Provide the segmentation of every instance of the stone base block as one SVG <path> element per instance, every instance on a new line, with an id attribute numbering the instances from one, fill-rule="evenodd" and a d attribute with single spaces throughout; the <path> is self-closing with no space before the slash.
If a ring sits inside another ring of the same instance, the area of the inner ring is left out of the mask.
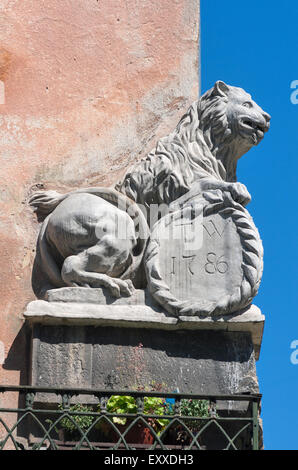
<path id="1" fill-rule="evenodd" d="M 258 393 L 258 383 L 256 374 L 255 361 L 260 349 L 264 319 L 257 307 L 252 306 L 236 315 L 218 319 L 189 317 L 173 318 L 147 304 L 115 305 L 98 305 L 90 303 L 65 302 L 61 301 L 36 301 L 29 304 L 24 316 L 32 326 L 32 385 L 48 387 L 63 387 L 123 390 L 141 387 L 150 390 L 153 382 L 164 385 L 165 390 L 185 393 L 214 394 Z"/>
<path id="2" fill-rule="evenodd" d="M 255 359 L 252 341 L 249 332 L 236 332 L 203 330 L 193 331 L 180 330 L 176 331 L 165 331 L 149 329 L 113 327 L 46 325 L 34 324 L 32 334 L 32 385 L 50 387 L 75 387 L 102 389 L 108 388 L 117 390 L 132 389 L 139 387 L 151 388 L 152 382 L 164 384 L 164 388 L 170 391 L 178 390 L 185 393 L 212 394 L 225 394 L 258 392 L 255 367 Z"/>

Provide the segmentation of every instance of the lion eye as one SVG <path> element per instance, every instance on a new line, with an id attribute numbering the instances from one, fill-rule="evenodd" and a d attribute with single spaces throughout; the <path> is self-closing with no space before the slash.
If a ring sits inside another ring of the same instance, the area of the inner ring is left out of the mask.
<path id="1" fill-rule="evenodd" d="M 248 108 L 252 108 L 252 106 L 253 106 L 251 102 L 246 102 L 241 105 Z"/>

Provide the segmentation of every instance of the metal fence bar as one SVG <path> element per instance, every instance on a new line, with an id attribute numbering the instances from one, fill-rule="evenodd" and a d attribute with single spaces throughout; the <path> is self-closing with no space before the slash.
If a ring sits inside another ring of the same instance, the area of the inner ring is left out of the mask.
<path id="1" fill-rule="evenodd" d="M 252 446 L 253 450 L 259 450 L 259 403 L 255 400 L 253 400 L 252 405 L 252 409 L 253 427 L 253 431 Z"/>
<path id="2" fill-rule="evenodd" d="M 0 393 L 11 391 L 12 392 L 17 392 L 26 393 L 30 392 L 37 393 L 43 392 L 44 393 L 52 393 L 57 395 L 61 395 L 69 393 L 73 396 L 81 394 L 100 396 L 117 395 L 128 395 L 136 397 L 148 397 L 146 396 L 158 397 L 196 399 L 207 399 L 211 401 L 252 401 L 253 399 L 259 402 L 262 396 L 261 394 L 204 394 L 167 392 L 149 391 L 123 390 L 118 390 L 74 388 L 65 387 L 62 388 L 50 387 L 30 386 L 0 385 Z"/>

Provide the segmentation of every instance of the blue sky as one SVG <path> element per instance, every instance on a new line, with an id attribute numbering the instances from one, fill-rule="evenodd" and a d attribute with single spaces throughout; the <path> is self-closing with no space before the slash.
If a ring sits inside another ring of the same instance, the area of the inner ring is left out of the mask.
<path id="1" fill-rule="evenodd" d="M 247 2 L 232 0 L 201 0 L 201 34 L 202 92 L 212 87 L 216 80 L 220 79 L 231 85 L 240 86 L 250 93 L 258 104 L 272 116 L 271 128 L 261 144 L 242 157 L 238 167 L 238 180 L 245 184 L 252 195 L 252 201 L 248 208 L 260 232 L 264 246 L 264 273 L 259 293 L 254 302 L 266 316 L 266 321 L 260 359 L 257 364 L 260 390 L 263 395 L 262 408 L 265 449 L 298 449 L 298 365 L 291 364 L 291 341 L 298 340 L 297 283 L 298 275 L 297 219 L 298 157 L 298 104 L 291 103 L 291 83 L 298 78 L 298 0 L 285 0 L 281 2 L 265 0 L 251 0 Z"/>

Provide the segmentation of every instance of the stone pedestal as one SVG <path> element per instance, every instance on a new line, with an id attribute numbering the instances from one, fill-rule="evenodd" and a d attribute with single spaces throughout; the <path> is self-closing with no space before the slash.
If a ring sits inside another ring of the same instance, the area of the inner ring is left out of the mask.
<path id="1" fill-rule="evenodd" d="M 152 382 L 162 383 L 168 391 L 203 394 L 221 394 L 252 393 L 259 392 L 255 366 L 255 361 L 258 357 L 262 336 L 264 317 L 256 306 L 251 306 L 242 312 L 214 320 L 210 318 L 201 319 L 187 316 L 178 319 L 167 315 L 158 307 L 148 302 L 143 292 L 139 291 L 128 301 L 122 298 L 109 304 L 109 299 L 105 298 L 106 305 L 91 302 L 99 301 L 103 294 L 101 289 L 79 289 L 68 288 L 49 292 L 48 301 L 34 301 L 29 304 L 25 313 L 25 317 L 32 327 L 32 385 L 38 386 L 86 388 L 103 389 L 107 388 L 116 390 L 131 389 L 141 386 L 149 389 Z M 77 303 L 76 296 L 82 296 L 82 290 L 85 296 L 84 303 Z"/>

